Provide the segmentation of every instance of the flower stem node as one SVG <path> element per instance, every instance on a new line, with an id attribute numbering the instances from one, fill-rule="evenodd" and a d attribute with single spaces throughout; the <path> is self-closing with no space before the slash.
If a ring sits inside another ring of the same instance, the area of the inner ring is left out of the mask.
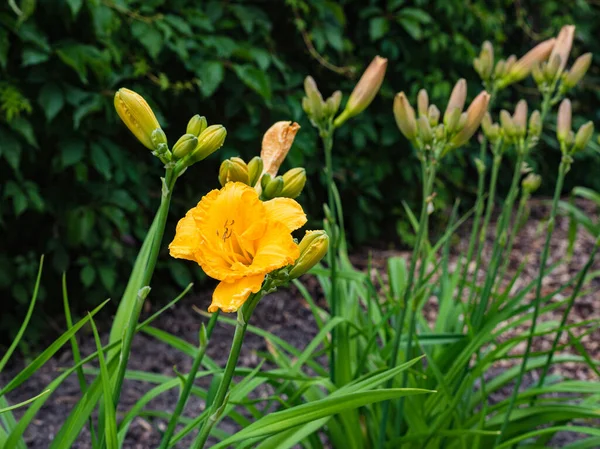
<path id="1" fill-rule="evenodd" d="M 261 176 L 263 172 L 264 165 L 262 159 L 258 156 L 254 156 L 247 165 L 248 169 L 248 179 L 249 177 L 248 183 L 251 187 L 255 187 Z"/>
<path id="2" fill-rule="evenodd" d="M 225 127 L 221 125 L 210 125 L 199 135 L 197 145 L 190 156 L 190 162 L 193 163 L 200 161 L 204 159 L 219 149 L 224 143 L 227 133 Z"/>
<path id="3" fill-rule="evenodd" d="M 319 262 L 320 262 L 327 252 L 329 245 L 329 237 L 325 231 L 321 230 L 315 231 L 307 231 L 304 237 L 299 244 L 300 255 L 295 264 L 289 273 L 289 279 L 295 279 L 309 271 L 312 268 Z"/>
<path id="4" fill-rule="evenodd" d="M 306 183 L 306 173 L 305 168 L 294 168 L 284 173 L 282 177 L 283 181 L 283 188 L 279 195 L 281 197 L 291 198 L 293 199 L 298 197 L 301 193 Z"/>
<path id="5" fill-rule="evenodd" d="M 207 119 L 203 116 L 197 114 L 192 117 L 188 123 L 186 131 L 187 134 L 191 134 L 197 137 L 199 137 L 202 132 L 206 129 L 208 125 L 207 123 Z"/>
<path id="6" fill-rule="evenodd" d="M 152 139 L 152 135 L 155 130 L 161 127 L 152 110 L 144 98 L 135 92 L 125 88 L 121 88 L 116 93 L 114 97 L 114 105 L 117 112 L 122 121 L 141 143 L 149 149 L 154 150 L 157 148 Z"/>
<path id="7" fill-rule="evenodd" d="M 219 172 L 219 181 L 222 187 L 229 182 L 240 182 L 249 185 L 249 172 L 248 167 L 242 159 L 238 157 L 233 157 L 226 160 L 221 164 Z"/>
<path id="8" fill-rule="evenodd" d="M 176 159 L 182 159 L 193 151 L 196 147 L 198 143 L 198 139 L 195 135 L 191 134 L 185 134 L 180 137 L 173 147 L 173 156 Z"/>

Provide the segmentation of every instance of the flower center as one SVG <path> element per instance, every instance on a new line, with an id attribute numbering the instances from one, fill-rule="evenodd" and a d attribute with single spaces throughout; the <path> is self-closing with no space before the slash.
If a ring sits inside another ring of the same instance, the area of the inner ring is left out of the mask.
<path id="1" fill-rule="evenodd" d="M 226 219 L 221 231 L 217 230 L 216 234 L 219 239 L 219 244 L 223 258 L 232 265 L 239 263 L 248 266 L 252 264 L 253 256 L 245 249 L 240 237 L 234 228 L 235 223 L 234 219 Z"/>

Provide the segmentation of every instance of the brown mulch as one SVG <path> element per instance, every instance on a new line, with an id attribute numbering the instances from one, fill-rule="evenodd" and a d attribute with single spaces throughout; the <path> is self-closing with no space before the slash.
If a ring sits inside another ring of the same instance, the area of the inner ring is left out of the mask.
<path id="1" fill-rule="evenodd" d="M 297 348 L 303 348 L 318 332 L 309 309 L 294 288 L 275 293 L 263 299 L 251 323 L 284 339 Z M 40 411 L 25 436 L 28 447 L 35 449 L 47 448 L 80 395 L 76 376 L 71 376 L 59 388 Z M 518 289 L 537 277 L 538 259 L 545 236 L 544 222 L 548 212 L 546 201 L 532 202 L 530 219 L 520 232 L 511 255 L 510 275 L 527 256 L 529 261 L 514 288 Z M 136 335 L 130 361 L 130 369 L 174 376 L 174 369 L 185 374 L 192 364 L 189 357 L 144 334 Z M 594 243 L 592 237 L 581 231 L 576 242 L 574 257 L 570 260 L 565 259 L 568 221 L 562 217 L 557 220 L 550 258 L 550 264 L 560 258 L 566 261 L 544 279 L 543 288 L 545 293 L 555 289 L 577 274 L 584 264 Z M 210 294 L 204 293 L 185 299 L 161 317 L 153 324 L 193 344 L 197 344 L 199 325 L 205 319 L 192 310 L 192 305 L 206 310 Z M 26 383 L 7 396 L 12 403 L 23 401 L 37 394 L 66 367 L 71 363 L 70 352 L 66 350 L 52 359 Z M 136 449 L 156 447 L 165 424 L 163 420 L 146 417 L 137 417 L 130 427 L 124 448 Z M 579 298 L 569 318 L 569 323 L 600 318 L 600 299 L 596 293 L 600 283 L 595 279 L 586 287 L 586 294 Z M 221 366 L 225 364 L 233 332 L 231 326 L 217 325 L 207 353 Z M 353 254 L 352 259 L 357 267 L 365 268 L 369 252 L 373 257 L 373 267 L 385 275 L 385 260 L 391 256 L 410 257 L 407 251 L 364 249 Z M 261 359 L 261 352 L 267 351 L 264 339 L 248 333 L 240 360 L 240 366 L 255 367 Z M 154 385 L 143 382 L 126 381 L 119 410 L 125 412 Z M 146 409 L 172 412 L 177 400 L 177 390 L 170 390 L 149 403 Z M 567 365 L 560 366 L 560 374 L 576 379 L 597 379 L 597 375 L 584 365 Z M 600 359 L 600 331 L 596 331 L 581 340 L 594 359 Z M 17 360 L 0 375 L 0 385 L 4 385 L 24 367 L 24 360 Z M 466 248 L 469 228 L 467 223 L 453 251 L 451 269 L 456 263 L 458 253 Z M 191 397 L 186 409 L 186 416 L 195 416 L 204 408 L 201 400 Z M 91 447 L 89 431 L 85 428 L 73 448 L 86 449 Z M 482 265 L 484 270 L 488 265 L 494 233 L 493 226 L 489 233 Z M 93 339 L 89 335 L 80 339 L 84 355 L 94 351 Z M 549 349 L 551 337 L 535 339 L 534 351 Z M 563 308 L 544 315 L 540 319 L 560 321 Z M 436 304 L 434 298 L 426 309 L 427 318 L 435 319 Z M 552 447 L 562 447 L 572 436 L 563 435 L 553 441 Z M 98 323 L 105 342 L 111 323 Z M 209 379 L 201 379 L 197 384 L 207 388 Z M 306 280 L 313 291 L 317 292 L 314 280 Z M 553 300 L 564 299 L 571 290 L 567 290 Z M 527 332 L 529 328 L 522 325 L 514 333 Z M 191 441 L 188 437 L 178 447 L 188 447 Z M 594 216 L 596 211 L 589 205 L 581 203 Z M 533 376 L 526 378 L 525 386 L 535 381 Z M 501 392 L 504 398 L 511 393 L 510 388 Z M 263 396 L 271 392 L 266 389 L 256 393 Z M 511 363 L 507 361 L 499 365 L 500 370 Z M 517 348 L 515 352 L 524 351 L 524 344 Z M 591 271 L 598 270 L 600 266 L 598 261 Z M 19 419 L 22 412 L 17 410 L 15 414 Z M 524 301 L 532 300 L 530 294 Z M 571 346 L 566 349 L 575 352 Z"/>

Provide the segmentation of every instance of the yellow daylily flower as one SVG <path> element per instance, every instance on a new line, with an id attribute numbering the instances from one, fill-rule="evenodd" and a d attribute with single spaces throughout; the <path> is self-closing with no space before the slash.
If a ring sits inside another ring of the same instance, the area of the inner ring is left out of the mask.
<path id="1" fill-rule="evenodd" d="M 300 254 L 298 245 L 293 240 L 291 232 L 307 223 L 303 208 L 291 198 L 275 198 L 269 201 L 261 202 L 255 189 L 239 182 L 229 182 L 222 189 L 211 191 L 179 221 L 174 239 L 169 246 L 171 256 L 197 262 L 208 276 L 221 281 L 214 291 L 211 305 L 208 310 L 214 312 L 220 309 L 224 312 L 235 312 L 241 307 L 250 295 L 259 291 L 267 274 L 275 270 L 295 263 Z"/>

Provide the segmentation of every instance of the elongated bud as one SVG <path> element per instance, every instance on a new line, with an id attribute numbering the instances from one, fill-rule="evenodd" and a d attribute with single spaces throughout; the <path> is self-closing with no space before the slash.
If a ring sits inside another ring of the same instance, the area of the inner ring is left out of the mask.
<path id="1" fill-rule="evenodd" d="M 429 101 L 428 94 L 426 90 L 425 89 L 421 89 L 418 94 L 417 100 L 418 112 L 419 117 L 428 115 Z"/>
<path id="2" fill-rule="evenodd" d="M 299 244 L 300 255 L 295 264 L 289 273 L 289 279 L 295 279 L 307 272 L 323 259 L 328 250 L 329 242 L 329 237 L 325 231 L 320 230 L 318 231 L 307 231 L 304 237 Z"/>
<path id="3" fill-rule="evenodd" d="M 131 90 L 124 88 L 120 88 L 116 93 L 114 99 L 114 105 L 117 112 L 122 121 L 143 145 L 152 150 L 156 149 L 152 141 L 152 132 L 156 129 L 161 127 L 150 107 L 143 97 Z"/>
<path id="4" fill-rule="evenodd" d="M 541 185 L 542 180 L 540 175 L 533 173 L 529 173 L 522 181 L 522 189 L 530 194 L 538 190 Z"/>
<path id="5" fill-rule="evenodd" d="M 429 106 L 428 113 L 428 118 L 431 126 L 434 127 L 439 123 L 440 113 L 439 108 L 438 110 L 437 106 L 433 104 Z"/>
<path id="6" fill-rule="evenodd" d="M 191 134 L 197 137 L 207 128 L 207 121 L 205 117 L 197 114 L 191 118 L 187 126 L 186 133 Z"/>
<path id="7" fill-rule="evenodd" d="M 251 187 L 255 186 L 263 172 L 264 165 L 262 159 L 258 156 L 253 157 L 248 164 L 248 170 L 249 182 L 248 182 Z"/>
<path id="8" fill-rule="evenodd" d="M 267 199 L 271 199 L 280 196 L 284 186 L 284 181 L 282 176 L 277 176 L 269 180 L 263 188 L 263 196 Z"/>
<path id="9" fill-rule="evenodd" d="M 154 148 L 158 149 L 160 145 L 164 145 L 166 146 L 168 144 L 166 135 L 162 129 L 163 128 L 156 128 L 151 134 L 151 140 L 154 147 Z"/>
<path id="10" fill-rule="evenodd" d="M 387 67 L 387 59 L 377 55 L 372 61 L 363 74 L 356 85 L 349 98 L 344 111 L 335 121 L 334 124 L 336 127 L 340 126 L 343 122 L 350 118 L 359 114 L 367 108 L 374 98 L 379 90 L 383 81 Z"/>
<path id="11" fill-rule="evenodd" d="M 495 78 L 500 78 L 504 76 L 505 70 L 505 66 L 506 62 L 504 59 L 500 59 L 496 64 L 495 68 L 494 69 L 494 74 Z"/>
<path id="12" fill-rule="evenodd" d="M 295 168 L 290 170 L 283 174 L 283 188 L 279 195 L 281 197 L 294 198 L 298 197 L 301 193 L 306 183 L 306 172 L 304 168 Z"/>
<path id="13" fill-rule="evenodd" d="M 550 55 L 550 61 L 556 56 L 560 57 L 560 63 L 556 75 L 560 76 L 564 69 L 567 63 L 570 53 L 574 37 L 575 29 L 575 25 L 567 25 L 562 27 L 556 39 L 556 42 L 554 46 Z"/>
<path id="14" fill-rule="evenodd" d="M 419 136 L 423 143 L 428 144 L 432 142 L 433 138 L 433 133 L 428 118 L 422 114 L 417 120 L 417 124 Z"/>
<path id="15" fill-rule="evenodd" d="M 296 123 L 289 121 L 280 121 L 272 125 L 266 132 L 263 137 L 262 143 L 262 147 L 260 155 L 264 165 L 264 172 L 268 173 L 274 177 L 282 163 L 286 157 L 294 141 L 296 135 L 301 126 Z"/>
<path id="16" fill-rule="evenodd" d="M 527 113 L 528 109 L 527 104 L 525 100 L 520 100 L 517 104 L 512 119 L 513 123 L 515 127 L 516 135 L 520 137 L 524 137 L 526 133 L 527 123 Z"/>
<path id="17" fill-rule="evenodd" d="M 249 183 L 248 167 L 242 159 L 238 157 L 233 157 L 222 162 L 219 172 L 219 181 L 222 187 L 229 182 L 240 182 L 245 184 Z"/>
<path id="18" fill-rule="evenodd" d="M 594 130 L 594 126 L 593 122 L 589 121 L 581 126 L 577 132 L 574 139 L 574 143 L 573 152 L 578 152 L 584 150 L 588 144 L 593 134 Z"/>
<path id="19" fill-rule="evenodd" d="M 457 127 L 457 131 L 459 131 L 463 129 L 466 124 L 468 119 L 466 111 L 460 115 Z"/>
<path id="20" fill-rule="evenodd" d="M 414 141 L 417 135 L 417 128 L 415 112 L 405 96 L 404 92 L 400 92 L 395 97 L 393 107 L 394 116 L 398 127 L 404 136 L 410 141 Z"/>
<path id="21" fill-rule="evenodd" d="M 544 73 L 541 67 L 541 63 L 534 63 L 532 67 L 531 73 L 534 80 L 538 86 L 542 85 L 545 81 Z"/>
<path id="22" fill-rule="evenodd" d="M 459 115 L 463 111 L 466 99 L 467 91 L 467 85 L 465 79 L 460 79 L 455 85 L 451 93 L 448 103 L 447 107 L 444 114 L 444 122 L 446 123 L 450 114 L 454 113 L 454 109 L 459 109 Z"/>
<path id="23" fill-rule="evenodd" d="M 528 131 L 529 136 L 536 137 L 540 137 L 542 130 L 542 124 L 540 112 L 538 110 L 534 110 L 529 118 Z"/>
<path id="24" fill-rule="evenodd" d="M 176 159 L 180 159 L 191 153 L 196 147 L 198 143 L 198 139 L 195 135 L 191 134 L 185 134 L 180 137 L 173 147 L 172 154 Z"/>
<path id="25" fill-rule="evenodd" d="M 325 104 L 322 96 L 315 81 L 311 76 L 306 76 L 304 83 L 304 87 L 306 95 L 302 104 L 304 110 L 311 120 L 318 121 L 323 117 Z"/>
<path id="26" fill-rule="evenodd" d="M 473 101 L 468 108 L 466 112 L 467 114 L 467 118 L 465 126 L 452 138 L 450 143 L 452 147 L 456 148 L 465 144 L 479 128 L 481 121 L 487 110 L 489 102 L 490 96 L 486 91 L 482 91 Z"/>
<path id="27" fill-rule="evenodd" d="M 478 63 L 476 69 L 478 73 L 482 80 L 487 81 L 491 76 L 494 66 L 494 54 L 493 45 L 489 41 L 485 41 L 482 45 L 482 48 L 478 59 Z"/>
<path id="28" fill-rule="evenodd" d="M 227 133 L 226 129 L 221 125 L 210 125 L 200 135 L 198 138 L 198 143 L 191 156 L 191 162 L 197 162 L 204 159 L 219 149 L 224 143 Z"/>
<path id="29" fill-rule="evenodd" d="M 338 90 L 333 93 L 325 102 L 324 113 L 327 117 L 333 117 L 338 111 L 341 103 L 342 97 L 342 93 Z"/>
<path id="30" fill-rule="evenodd" d="M 550 58 L 544 69 L 544 75 L 546 82 L 550 83 L 559 75 L 560 71 L 561 62 L 561 58 L 559 55 L 555 55 L 550 57 Z"/>
<path id="31" fill-rule="evenodd" d="M 586 74 L 591 64 L 592 58 L 592 53 L 586 53 L 578 57 L 571 68 L 565 77 L 563 83 L 566 88 L 570 89 L 576 86 Z"/>
<path id="32" fill-rule="evenodd" d="M 510 69 L 507 74 L 508 84 L 520 81 L 526 78 L 531 72 L 534 66 L 546 60 L 554 48 L 556 40 L 553 38 L 542 42 L 534 47 L 517 61 Z"/>
<path id="33" fill-rule="evenodd" d="M 485 136 L 490 140 L 490 135 L 492 131 L 493 123 L 491 116 L 489 112 L 486 112 L 482 120 L 481 125 L 482 130 Z"/>
<path id="34" fill-rule="evenodd" d="M 517 61 L 517 59 L 515 55 L 513 54 L 506 59 L 505 66 L 505 74 L 510 74 L 510 73 L 514 67 Z"/>
<path id="35" fill-rule="evenodd" d="M 448 133 L 452 133 L 458 130 L 459 126 L 459 122 L 461 118 L 461 110 L 458 108 L 454 108 L 450 111 L 446 110 L 444 117 L 444 125 Z"/>
<path id="36" fill-rule="evenodd" d="M 500 115 L 500 123 L 503 131 L 507 136 L 512 137 L 516 135 L 516 128 L 514 124 L 511 116 L 509 112 L 505 110 L 501 110 Z"/>
<path id="37" fill-rule="evenodd" d="M 560 142 L 564 142 L 568 139 L 569 134 L 572 130 L 572 114 L 571 103 L 569 99 L 564 99 L 561 103 L 559 107 L 557 118 L 557 137 Z"/>

